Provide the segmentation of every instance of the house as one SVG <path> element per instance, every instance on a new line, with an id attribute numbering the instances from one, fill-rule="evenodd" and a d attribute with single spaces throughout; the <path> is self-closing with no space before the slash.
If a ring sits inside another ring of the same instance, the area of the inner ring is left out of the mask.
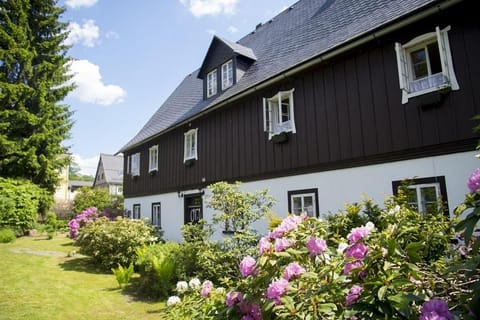
<path id="1" fill-rule="evenodd" d="M 214 211 L 206 206 L 207 186 L 218 181 L 242 181 L 246 191 L 268 188 L 277 202 L 273 210 L 280 216 L 305 211 L 310 215 L 319 217 L 343 208 L 345 203 L 358 202 L 363 193 L 381 205 L 385 196 L 395 193 L 401 181 L 411 179 L 410 202 L 422 212 L 442 201 L 446 214 L 451 215 L 468 191 L 466 184 L 468 176 L 479 164 L 474 152 L 478 137 L 471 129 L 476 124 L 470 119 L 480 112 L 480 25 L 476 12 L 476 0 L 388 0 L 366 1 L 338 0 L 301 0 L 236 42 L 214 36 L 200 68 L 188 74 L 139 132 L 120 150 L 124 155 L 124 185 L 125 207 L 137 218 L 147 217 L 162 228 L 166 239 L 181 240 L 180 228 L 183 224 L 203 218 L 210 219 Z M 266 232 L 266 222 L 254 226 L 261 232 Z"/>
<path id="2" fill-rule="evenodd" d="M 118 156 L 101 153 L 100 155 L 95 177 L 93 184 L 93 188 L 104 189 L 108 190 L 109 194 L 114 195 L 122 195 L 123 191 L 123 156 Z"/>

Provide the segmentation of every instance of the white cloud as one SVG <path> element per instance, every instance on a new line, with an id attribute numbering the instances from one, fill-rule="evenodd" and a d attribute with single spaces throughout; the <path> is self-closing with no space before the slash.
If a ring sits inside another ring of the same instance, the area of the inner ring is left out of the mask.
<path id="1" fill-rule="evenodd" d="M 92 63 L 87 60 L 76 60 L 71 62 L 69 68 L 73 77 L 70 81 L 76 84 L 75 90 L 70 93 L 70 96 L 84 102 L 103 105 L 109 105 L 122 102 L 126 95 L 126 91 L 117 85 L 107 85 L 103 83 L 99 66 Z"/>
<path id="2" fill-rule="evenodd" d="M 237 28 L 233 26 L 229 26 L 227 29 L 228 32 L 233 33 L 237 33 L 239 31 L 238 28 Z"/>
<path id="3" fill-rule="evenodd" d="M 190 11 L 194 16 L 198 17 L 206 15 L 231 14 L 229 15 L 234 14 L 238 0 L 179 0 L 184 6 L 188 7 Z"/>
<path id="4" fill-rule="evenodd" d="M 94 20 L 87 20 L 81 25 L 75 22 L 71 22 L 66 29 L 70 32 L 65 42 L 66 45 L 72 45 L 77 43 L 81 43 L 83 45 L 87 47 L 93 47 L 99 39 L 99 27 L 96 25 Z"/>
<path id="5" fill-rule="evenodd" d="M 72 8 L 86 7 L 90 7 L 96 4 L 97 0 L 66 0 L 65 2 L 67 6 L 71 7 Z"/>
<path id="6" fill-rule="evenodd" d="M 98 166 L 99 156 L 95 156 L 90 158 L 82 158 L 82 156 L 77 154 L 73 154 L 72 157 L 74 162 L 78 164 L 80 168 L 80 174 L 85 175 L 95 176 L 97 167 Z"/>

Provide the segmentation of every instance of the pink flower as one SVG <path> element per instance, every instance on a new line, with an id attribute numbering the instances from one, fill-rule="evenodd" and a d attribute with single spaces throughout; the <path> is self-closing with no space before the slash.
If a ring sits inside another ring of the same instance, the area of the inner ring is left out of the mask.
<path id="1" fill-rule="evenodd" d="M 353 244 L 357 242 L 362 239 L 367 237 L 375 227 L 373 223 L 369 222 L 364 226 L 353 228 L 351 231 L 347 236 L 347 238 L 350 242 L 350 244 Z"/>
<path id="2" fill-rule="evenodd" d="M 279 226 L 272 231 L 269 235 L 271 239 L 275 239 L 279 238 L 283 236 L 290 231 L 295 230 L 297 229 L 299 224 L 306 219 L 307 216 L 305 215 L 298 216 L 294 215 L 289 215 L 288 217 L 283 220 L 282 221 Z"/>
<path id="3" fill-rule="evenodd" d="M 276 304 L 281 304 L 280 297 L 285 294 L 289 283 L 288 280 L 284 279 L 280 279 L 272 282 L 267 289 L 266 296 L 268 299 L 275 300 Z"/>
<path id="4" fill-rule="evenodd" d="M 229 307 L 231 307 L 237 303 L 243 302 L 243 296 L 241 292 L 234 291 L 230 291 L 232 292 L 227 293 L 226 298 L 226 305 Z"/>
<path id="5" fill-rule="evenodd" d="M 418 320 L 453 320 L 455 319 L 454 315 L 450 312 L 447 304 L 445 301 L 437 299 L 433 299 L 424 303 L 421 309 L 421 314 Z"/>
<path id="6" fill-rule="evenodd" d="M 354 303 L 358 299 L 360 295 L 363 290 L 363 287 L 357 285 L 353 285 L 355 286 L 352 286 L 348 293 L 346 297 L 346 306 L 348 306 Z"/>
<path id="7" fill-rule="evenodd" d="M 266 237 L 262 237 L 259 241 L 258 245 L 259 251 L 259 255 L 261 255 L 266 252 L 269 252 L 271 248 L 271 244 L 268 238 Z"/>
<path id="8" fill-rule="evenodd" d="M 241 262 L 240 265 L 240 271 L 243 277 L 247 277 L 247 276 L 251 275 L 254 269 L 256 262 L 254 258 L 250 256 L 246 256 Z"/>
<path id="9" fill-rule="evenodd" d="M 480 168 L 478 168 L 474 170 L 469 177 L 467 183 L 467 185 L 470 191 L 470 193 L 474 193 L 478 190 L 480 189 Z"/>
<path id="10" fill-rule="evenodd" d="M 290 280 L 293 277 L 297 276 L 306 272 L 306 270 L 297 263 L 290 263 L 286 268 L 284 272 L 284 277 L 286 280 Z"/>
<path id="11" fill-rule="evenodd" d="M 348 258 L 352 257 L 356 260 L 363 260 L 368 250 L 368 247 L 362 243 L 356 243 L 347 249 L 345 255 Z"/>
<path id="12" fill-rule="evenodd" d="M 314 257 L 315 256 L 321 254 L 326 250 L 327 246 L 326 241 L 322 239 L 318 239 L 314 237 L 311 237 L 306 244 L 306 246 L 309 252 L 310 252 L 310 256 Z"/>
<path id="13" fill-rule="evenodd" d="M 213 288 L 213 283 L 211 281 L 207 280 L 202 284 L 201 295 L 201 296 L 205 298 L 205 297 L 209 296 L 210 293 Z"/>
<path id="14" fill-rule="evenodd" d="M 345 275 L 349 275 L 353 269 L 361 268 L 363 265 L 364 264 L 360 261 L 354 261 L 352 262 L 347 262 L 345 266 L 343 272 Z"/>
<path id="15" fill-rule="evenodd" d="M 262 320 L 262 315 L 261 310 L 258 304 L 252 303 L 242 303 L 238 305 L 240 313 L 244 315 L 241 319 Z"/>
<path id="16" fill-rule="evenodd" d="M 293 245 L 293 243 L 289 240 L 281 238 L 279 238 L 275 240 L 274 248 L 275 252 L 279 252 L 283 251 L 287 248 Z"/>

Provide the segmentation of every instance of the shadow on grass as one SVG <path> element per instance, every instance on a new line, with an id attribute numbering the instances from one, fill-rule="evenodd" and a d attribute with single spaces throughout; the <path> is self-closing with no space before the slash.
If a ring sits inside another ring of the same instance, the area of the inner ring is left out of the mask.
<path id="1" fill-rule="evenodd" d="M 140 282 L 140 278 L 136 277 L 131 279 L 130 283 L 126 286 L 122 288 L 117 287 L 116 290 L 121 290 L 122 294 L 128 297 L 132 301 L 137 302 L 141 302 L 151 304 L 155 304 L 164 299 L 156 295 L 150 295 L 145 292 L 142 288 Z M 152 311 L 152 313 L 161 313 L 161 310 L 157 311 Z"/>
<path id="2" fill-rule="evenodd" d="M 110 274 L 110 273 L 96 266 L 90 257 L 79 257 L 73 258 L 68 259 L 58 265 L 64 270 L 69 271 L 82 272 L 94 274 Z"/>

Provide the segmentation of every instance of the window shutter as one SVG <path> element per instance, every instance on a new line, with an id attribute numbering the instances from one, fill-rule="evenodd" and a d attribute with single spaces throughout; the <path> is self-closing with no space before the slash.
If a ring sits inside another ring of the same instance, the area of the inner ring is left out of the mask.
<path id="1" fill-rule="evenodd" d="M 272 112 L 270 102 L 269 104 L 266 98 L 263 98 L 263 103 L 264 123 L 264 131 L 270 133 L 272 133 Z"/>
<path id="2" fill-rule="evenodd" d="M 407 98 L 408 90 L 408 76 L 406 56 L 405 51 L 401 44 L 399 43 L 395 43 L 395 47 L 397 59 L 398 71 L 400 88 L 402 91 L 402 103 L 404 104 L 408 102 L 408 96 Z"/>
<path id="3" fill-rule="evenodd" d="M 127 170 L 126 168 L 127 172 L 125 173 L 130 174 L 131 174 L 131 157 L 130 154 L 127 158 Z"/>
<path id="4" fill-rule="evenodd" d="M 294 114 L 294 101 L 293 94 L 294 90 L 293 88 L 290 92 L 289 97 L 289 105 L 290 117 L 292 133 L 296 133 L 295 121 Z"/>
<path id="5" fill-rule="evenodd" d="M 449 43 L 448 36 L 448 31 L 451 29 L 450 26 L 447 27 L 442 30 L 437 26 L 436 29 L 437 41 L 439 48 L 440 55 L 442 67 L 442 72 L 449 82 L 452 90 L 459 90 L 459 86 L 453 69 L 453 65 Z"/>

